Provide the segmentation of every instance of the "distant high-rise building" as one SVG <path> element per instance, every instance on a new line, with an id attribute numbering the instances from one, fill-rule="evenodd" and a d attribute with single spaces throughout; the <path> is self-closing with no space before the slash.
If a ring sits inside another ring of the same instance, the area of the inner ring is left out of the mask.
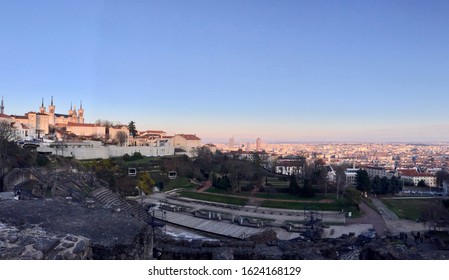
<path id="1" fill-rule="evenodd" d="M 246 151 L 249 152 L 250 150 L 250 144 L 251 143 L 247 142 L 246 147 Z"/>
<path id="2" fill-rule="evenodd" d="M 261 151 L 262 149 L 262 140 L 259 138 L 257 138 L 256 143 L 256 149 L 257 151 Z"/>
<path id="3" fill-rule="evenodd" d="M 234 137 L 231 137 L 229 140 L 229 147 L 230 149 L 234 148 L 235 142 Z"/>
<path id="4" fill-rule="evenodd" d="M 0 114 L 4 114 L 4 108 L 3 95 L 2 97 L 0 109 Z"/>

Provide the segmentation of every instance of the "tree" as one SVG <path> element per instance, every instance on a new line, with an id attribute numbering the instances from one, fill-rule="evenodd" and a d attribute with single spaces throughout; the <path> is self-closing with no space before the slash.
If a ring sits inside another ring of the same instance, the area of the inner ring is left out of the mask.
<path id="1" fill-rule="evenodd" d="M 357 190 L 352 187 L 348 188 L 347 188 L 344 193 L 344 198 L 348 200 L 351 204 L 358 207 L 359 204 L 361 200 L 361 195 L 360 191 Z"/>
<path id="2" fill-rule="evenodd" d="M 424 188 L 428 187 L 427 183 L 423 180 L 420 180 L 418 183 L 418 187 L 423 188 Z"/>
<path id="3" fill-rule="evenodd" d="M 155 185 L 155 183 L 153 179 L 151 177 L 149 173 L 150 172 L 140 172 L 138 176 L 137 183 L 137 187 L 141 190 L 147 195 L 151 194 L 152 190 L 151 188 Z"/>
<path id="4" fill-rule="evenodd" d="M 310 198 L 315 196 L 315 191 L 312 186 L 311 180 L 306 178 L 304 180 L 304 185 L 300 192 L 300 196 L 303 197 Z"/>
<path id="5" fill-rule="evenodd" d="M 232 192 L 241 192 L 241 187 L 240 182 L 244 179 L 249 179 L 251 175 L 251 163 L 247 161 L 238 160 L 232 159 L 234 160 L 226 160 L 224 164 L 223 165 L 224 172 L 227 176 L 229 179 L 231 187 Z"/>
<path id="6" fill-rule="evenodd" d="M 4 121 L 0 121 L 0 165 L 2 169 L 2 176 L 4 172 L 4 168 L 6 164 L 7 158 L 7 147 L 11 141 L 13 141 L 16 137 L 16 131 L 10 122 L 3 120 Z"/>
<path id="7" fill-rule="evenodd" d="M 390 192 L 391 192 L 392 189 L 391 180 L 388 180 L 388 178 L 384 176 L 384 177 L 381 178 L 381 184 L 382 194 L 384 194 L 384 195 Z"/>
<path id="8" fill-rule="evenodd" d="M 128 136 L 126 132 L 122 131 L 119 131 L 117 132 L 115 137 L 117 142 L 118 142 L 120 146 L 122 146 L 127 142 Z"/>
<path id="9" fill-rule="evenodd" d="M 61 156 L 64 156 L 64 151 L 66 148 L 66 142 L 68 142 L 74 135 L 67 132 L 66 128 L 63 128 L 57 131 L 61 134 L 61 137 L 56 139 L 55 143 L 54 143 L 53 147 L 55 150 L 57 156 L 58 154 L 58 152 L 61 151 Z"/>
<path id="10" fill-rule="evenodd" d="M 265 159 L 261 153 L 257 152 L 256 152 L 253 157 L 252 165 L 253 169 L 253 177 L 252 179 L 256 186 L 260 188 L 262 185 L 263 171 L 263 167 L 265 164 Z"/>
<path id="11" fill-rule="evenodd" d="M 436 180 L 437 186 L 442 186 L 444 181 L 449 181 L 449 172 L 445 170 L 441 170 L 436 172 Z"/>
<path id="12" fill-rule="evenodd" d="M 312 174 L 312 183 L 314 183 L 324 188 L 324 195 L 326 198 L 327 194 L 328 174 L 328 172 L 324 159 L 317 159 L 314 166 L 314 170 Z"/>
<path id="13" fill-rule="evenodd" d="M 391 194 L 394 194 L 400 192 L 402 189 L 402 181 L 397 178 L 396 176 L 392 176 L 391 180 L 390 178 L 391 190 Z"/>
<path id="14" fill-rule="evenodd" d="M 207 180 L 209 178 L 209 174 L 213 171 L 213 155 L 211 151 L 206 147 L 199 147 L 201 148 L 196 148 L 196 155 L 197 155 L 194 162 L 199 167 L 200 171 Z"/>
<path id="15" fill-rule="evenodd" d="M 347 166 L 345 165 L 339 165 L 334 167 L 335 173 L 336 171 L 335 183 L 337 195 L 337 199 L 339 198 L 339 194 L 343 192 L 346 185 L 346 176 L 345 171 L 347 168 Z"/>
<path id="16" fill-rule="evenodd" d="M 364 192 L 369 192 L 371 189 L 371 184 L 369 176 L 366 170 L 359 169 L 356 174 L 356 186 L 357 190 Z"/>
<path id="17" fill-rule="evenodd" d="M 115 189 L 116 187 L 116 178 L 115 174 L 119 171 L 119 167 L 110 159 L 104 159 L 102 160 L 98 160 L 93 163 L 92 168 L 96 175 L 101 179 L 108 183 L 111 189 Z"/>
<path id="18" fill-rule="evenodd" d="M 128 127 L 130 134 L 134 137 L 136 137 L 137 133 L 137 132 L 136 128 L 135 123 L 134 121 L 130 121 L 129 125 L 128 123 Z"/>
<path id="19" fill-rule="evenodd" d="M 372 183 L 372 191 L 377 195 L 385 193 L 383 191 L 381 178 L 377 175 L 376 175 L 373 180 Z"/>
<path id="20" fill-rule="evenodd" d="M 421 218 L 428 224 L 430 230 L 434 230 L 435 231 L 440 227 L 445 227 L 448 225 L 449 221 L 449 213 L 445 206 L 443 202 L 439 200 L 438 200 L 428 205 L 427 209 L 423 210 L 421 214 Z"/>
<path id="21" fill-rule="evenodd" d="M 290 174 L 290 183 L 289 185 L 290 193 L 297 195 L 299 194 L 300 190 L 300 188 L 297 182 L 296 175 L 292 174 L 291 176 Z"/>

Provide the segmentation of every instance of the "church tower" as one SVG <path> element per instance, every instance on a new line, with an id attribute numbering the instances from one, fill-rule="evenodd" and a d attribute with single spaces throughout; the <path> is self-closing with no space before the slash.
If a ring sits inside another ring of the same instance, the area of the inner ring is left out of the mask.
<path id="1" fill-rule="evenodd" d="M 78 111 L 79 123 L 83 124 L 84 122 L 84 110 L 82 106 L 82 101 L 80 101 L 80 107 Z"/>
<path id="2" fill-rule="evenodd" d="M 49 107 L 49 112 L 50 118 L 49 123 L 52 125 L 56 124 L 55 123 L 55 107 L 53 103 L 53 95 L 51 98 L 51 103 Z"/>
<path id="3" fill-rule="evenodd" d="M 44 98 L 42 98 L 41 108 L 40 106 L 39 110 L 40 114 L 45 114 L 46 108 L 44 106 Z"/>
<path id="4" fill-rule="evenodd" d="M 73 114 L 73 106 L 71 101 L 70 110 L 68 112 L 68 122 L 73 122 L 73 118 L 72 120 Z"/>
<path id="5" fill-rule="evenodd" d="M 77 109 L 75 104 L 74 106 L 72 118 L 72 121 L 75 123 L 79 123 L 77 113 Z"/>
<path id="6" fill-rule="evenodd" d="M 0 114 L 4 114 L 4 108 L 3 95 L 2 98 L 0 108 Z"/>

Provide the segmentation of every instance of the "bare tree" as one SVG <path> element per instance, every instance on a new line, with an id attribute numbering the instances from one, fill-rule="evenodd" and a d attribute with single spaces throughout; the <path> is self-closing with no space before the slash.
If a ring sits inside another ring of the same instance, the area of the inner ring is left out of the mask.
<path id="1" fill-rule="evenodd" d="M 118 145 L 122 146 L 127 142 L 128 136 L 126 132 L 123 131 L 119 131 L 116 133 L 115 140 L 120 144 Z"/>
<path id="2" fill-rule="evenodd" d="M 6 164 L 7 158 L 7 147 L 9 143 L 15 139 L 16 139 L 16 131 L 15 129 L 9 121 L 2 120 L 1 122 L 0 120 L 0 165 L 2 169 L 2 175 L 4 172 L 4 168 Z"/>
<path id="3" fill-rule="evenodd" d="M 228 160 L 224 165 L 225 172 L 229 179 L 231 184 L 232 192 L 241 192 L 241 186 L 240 184 L 242 180 L 247 179 L 251 177 L 251 163 L 247 161 L 239 160 Z"/>
<path id="4" fill-rule="evenodd" d="M 64 157 L 64 151 L 66 148 L 66 144 L 74 135 L 71 134 L 67 132 L 66 128 L 63 128 L 58 131 L 61 135 L 61 137 L 57 138 L 53 146 L 53 147 L 55 150 L 57 156 L 59 151 L 60 151 L 62 156 Z"/>
<path id="5" fill-rule="evenodd" d="M 339 194 L 344 192 L 344 189 L 346 185 L 346 179 L 345 170 L 350 166 L 346 165 L 338 165 L 334 167 L 334 169 L 336 173 L 335 182 L 337 197 L 338 200 L 339 198 Z"/>

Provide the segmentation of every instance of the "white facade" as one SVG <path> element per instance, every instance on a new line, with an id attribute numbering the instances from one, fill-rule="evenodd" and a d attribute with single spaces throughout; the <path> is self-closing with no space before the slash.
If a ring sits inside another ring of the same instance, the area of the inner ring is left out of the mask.
<path id="1" fill-rule="evenodd" d="M 372 167 L 368 166 L 370 167 L 365 167 L 364 170 L 366 170 L 370 178 L 374 178 L 375 176 L 379 176 L 380 178 L 385 177 L 387 176 L 387 172 L 385 168 L 379 167 Z"/>
<path id="2" fill-rule="evenodd" d="M 357 171 L 361 170 L 358 168 L 349 168 L 345 170 L 346 181 L 346 185 L 356 186 L 356 181 Z"/>
<path id="3" fill-rule="evenodd" d="M 189 134 L 176 134 L 172 139 L 172 141 L 174 148 L 177 148 L 185 150 L 188 156 L 193 156 L 196 154 L 195 150 L 201 147 L 201 139 L 195 135 Z"/>
<path id="4" fill-rule="evenodd" d="M 112 157 L 120 157 L 126 154 L 132 156 L 135 152 L 139 152 L 144 156 L 150 157 L 167 156 L 174 155 L 174 147 L 168 146 L 151 147 L 147 146 L 114 146 L 116 145 L 103 146 L 101 142 L 91 141 L 84 141 L 86 142 L 74 143 L 63 143 L 65 149 L 58 149 L 54 147 L 59 143 L 55 143 L 47 145 L 42 145 L 36 149 L 37 151 L 43 153 L 48 153 L 57 154 L 66 157 L 72 157 L 79 160 L 99 159 L 106 159 Z"/>
<path id="5" fill-rule="evenodd" d="M 435 176 L 430 174 L 425 174 L 427 175 L 410 175 L 412 176 L 405 175 L 401 176 L 401 179 L 405 181 L 403 182 L 409 182 L 414 184 L 414 186 L 418 186 L 418 183 L 422 180 L 430 187 L 436 187 L 437 185 Z"/>

